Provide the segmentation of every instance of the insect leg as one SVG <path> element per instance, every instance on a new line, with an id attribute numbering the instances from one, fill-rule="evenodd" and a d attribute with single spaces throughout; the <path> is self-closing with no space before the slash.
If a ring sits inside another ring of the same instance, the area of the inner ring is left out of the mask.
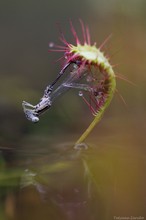
<path id="1" fill-rule="evenodd" d="M 71 62 L 66 63 L 66 64 L 61 70 L 59 74 L 59 75 L 63 75 L 65 71 L 73 62 L 69 61 Z"/>
<path id="2" fill-rule="evenodd" d="M 50 95 L 52 91 L 52 87 L 51 90 L 49 86 L 46 87 L 48 88 L 46 88 L 43 96 L 40 100 L 38 104 L 34 106 L 27 102 L 23 101 L 22 105 L 23 107 L 24 112 L 28 120 L 32 120 L 30 121 L 35 122 L 39 121 L 39 118 L 36 116 L 38 116 L 44 112 L 49 108 L 51 107 L 52 103 L 51 98 L 50 100 Z"/>
<path id="3" fill-rule="evenodd" d="M 68 62 L 61 70 L 58 75 L 57 77 L 50 86 L 53 90 L 53 87 L 58 81 L 64 73 L 65 71 L 68 67 L 68 65 L 69 67 L 72 62 Z"/>
<path id="4" fill-rule="evenodd" d="M 27 107 L 25 106 L 30 107 L 34 109 L 35 109 L 35 106 L 25 101 L 22 102 L 23 107 Z"/>
<path id="5" fill-rule="evenodd" d="M 38 115 L 35 111 L 36 106 L 34 106 L 29 103 L 25 101 L 22 102 L 23 110 L 27 119 L 33 122 L 38 122 L 39 120 L 38 116 L 37 118 Z M 27 108 L 27 107 L 31 107 L 32 109 Z"/>

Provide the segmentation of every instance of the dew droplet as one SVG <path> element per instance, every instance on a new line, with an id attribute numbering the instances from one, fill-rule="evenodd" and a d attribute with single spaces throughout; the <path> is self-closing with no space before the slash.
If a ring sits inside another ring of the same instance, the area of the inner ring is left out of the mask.
<path id="1" fill-rule="evenodd" d="M 50 42 L 49 45 L 50 48 L 53 48 L 54 47 L 54 43 L 52 42 Z"/>
<path id="2" fill-rule="evenodd" d="M 79 96 L 83 96 L 83 92 L 81 91 L 79 91 Z"/>

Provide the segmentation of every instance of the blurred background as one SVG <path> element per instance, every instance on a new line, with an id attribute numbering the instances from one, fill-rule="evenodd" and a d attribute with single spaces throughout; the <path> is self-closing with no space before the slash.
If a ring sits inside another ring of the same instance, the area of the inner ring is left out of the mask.
<path id="1" fill-rule="evenodd" d="M 54 155 L 54 148 L 58 159 L 53 158 L 53 164 L 60 163 L 60 153 L 65 155 L 68 147 L 71 151 L 69 155 L 75 154 L 71 150 L 74 143 L 91 122 L 92 116 L 87 107 L 80 98 L 77 91 L 70 91 L 59 98 L 48 112 L 42 116 L 39 123 L 33 124 L 25 118 L 21 104 L 23 100 L 36 104 L 42 95 L 45 88 L 56 76 L 63 64 L 57 60 L 61 57 L 62 53 L 48 52 L 50 41 L 61 45 L 59 27 L 60 26 L 68 42 L 74 43 L 69 23 L 70 18 L 80 37 L 81 35 L 80 18 L 89 26 L 92 42 L 96 42 L 98 47 L 112 32 L 112 37 L 105 46 L 105 53 L 110 55 L 112 62 L 115 66 L 115 72 L 121 74 L 137 85 L 134 86 L 123 80 L 117 79 L 117 91 L 112 102 L 101 121 L 96 127 L 86 141 L 92 148 L 93 152 L 86 153 L 86 159 L 82 160 L 82 156 L 74 159 L 81 163 L 74 164 L 80 169 L 82 164 L 84 173 L 87 166 L 91 172 L 95 177 L 96 186 L 92 193 L 97 190 L 101 198 L 83 199 L 84 195 L 79 195 L 84 201 L 89 199 L 91 203 L 88 207 L 89 211 L 86 215 L 73 216 L 75 208 L 56 206 L 59 214 L 55 216 L 51 213 L 56 211 L 55 202 L 50 202 L 53 211 L 48 212 L 48 218 L 61 219 L 60 210 L 64 213 L 62 219 L 111 219 L 115 216 L 145 216 L 146 193 L 145 189 L 146 177 L 145 171 L 146 143 L 145 133 L 146 129 L 146 102 L 145 98 L 146 66 L 145 62 L 146 52 L 146 0 L 100 0 L 48 1 L 44 0 L 8 1 L 1 0 L 0 5 L 0 100 L 0 136 L 1 166 L 4 176 L 0 176 L 2 199 L 0 210 L 1 219 L 25 219 L 26 216 L 20 218 L 21 207 L 23 211 L 28 208 L 25 202 L 32 205 L 34 194 L 33 189 L 23 193 L 21 200 L 9 187 L 10 178 L 5 173 L 9 172 L 9 167 L 13 167 L 14 176 L 20 177 L 28 164 L 36 168 L 41 160 L 41 167 L 43 163 L 42 155 Z M 68 200 L 67 193 L 72 199 L 72 184 L 65 177 L 69 174 L 65 173 L 62 181 L 68 182 L 69 188 L 64 194 L 64 198 Z M 40 214 L 46 210 L 39 201 L 36 205 L 40 207 Z M 83 194 L 88 191 L 82 178 L 78 184 L 86 188 Z M 14 185 L 15 190 L 19 188 L 19 180 Z M 21 201 L 22 203 L 17 211 L 15 205 Z M 126 103 L 126 107 L 118 94 L 122 95 Z M 36 157 L 40 159 L 36 164 L 32 158 Z M 93 159 L 101 163 L 90 164 Z M 85 203 L 83 203 L 81 209 L 84 214 Z M 67 164 L 71 162 L 67 155 Z M 30 213 L 27 218 L 33 219 Z M 16 167 L 22 169 L 17 172 Z M 52 161 L 52 157 L 46 161 Z M 74 174 L 76 179 L 79 175 Z M 6 182 L 2 181 L 4 177 Z M 92 216 L 91 212 L 96 214 Z M 71 169 L 67 168 L 67 172 Z"/>

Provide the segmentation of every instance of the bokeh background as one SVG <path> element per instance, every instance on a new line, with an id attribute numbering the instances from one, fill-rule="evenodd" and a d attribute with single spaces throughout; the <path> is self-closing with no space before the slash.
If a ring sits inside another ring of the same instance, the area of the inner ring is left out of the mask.
<path id="1" fill-rule="evenodd" d="M 117 95 L 116 95 L 101 124 L 96 129 L 96 136 L 104 126 L 103 132 L 105 136 L 105 130 L 109 129 L 108 134 L 113 135 L 115 132 L 120 134 L 126 128 L 129 135 L 134 132 L 137 136 L 145 131 L 145 125 L 144 121 L 145 113 L 145 92 L 144 88 L 146 76 L 145 75 L 145 17 L 146 3 L 142 0 L 122 1 L 118 0 L 102 1 L 87 0 L 73 1 L 64 1 L 61 2 L 53 1 L 12 1 L 1 1 L 0 13 L 1 19 L 1 39 L 0 44 L 1 48 L 0 59 L 1 60 L 0 71 L 1 76 L 0 85 L 1 94 L 0 99 L 0 104 L 1 108 L 0 113 L 0 122 L 1 143 L 4 144 L 20 143 L 29 136 L 43 136 L 51 138 L 52 135 L 61 135 L 66 141 L 70 132 L 75 132 L 79 135 L 86 128 L 90 121 L 91 114 L 86 110 L 87 108 L 82 102 L 75 91 L 69 94 L 65 95 L 57 101 L 49 112 L 42 117 L 40 123 L 34 125 L 27 121 L 24 116 L 21 105 L 23 99 L 36 105 L 43 93 L 44 88 L 48 84 L 55 78 L 61 67 L 61 62 L 54 62 L 63 55 L 60 53 L 48 53 L 49 46 L 49 42 L 54 42 L 60 45 L 59 36 L 59 30 L 58 25 L 61 27 L 68 41 L 74 43 L 69 24 L 69 20 L 71 19 L 80 36 L 81 30 L 79 22 L 79 17 L 89 26 L 91 34 L 92 41 L 100 45 L 112 32 L 113 36 L 107 44 L 105 49 L 107 54 L 111 55 L 113 64 L 119 64 L 115 68 L 116 72 L 122 74 L 137 85 L 137 88 L 119 79 L 117 88 L 127 104 L 127 109 Z M 128 130 L 127 125 L 131 127 L 132 131 Z M 74 136 L 71 140 L 69 136 L 69 140 L 74 141 Z"/>
<path id="2" fill-rule="evenodd" d="M 145 136 L 146 126 L 146 101 L 145 97 L 146 89 L 146 64 L 145 60 L 146 54 L 146 0 L 77 0 L 72 1 L 66 0 L 58 1 L 44 0 L 40 1 L 36 0 L 23 1 L 21 0 L 7 1 L 1 0 L 0 5 L 0 99 L 0 145 L 3 162 L 10 165 L 15 159 L 20 157 L 19 152 L 22 156 L 25 148 L 25 155 L 30 159 L 37 150 L 45 149 L 45 153 L 51 147 L 49 154 L 53 153 L 52 146 L 59 144 L 62 148 L 70 143 L 74 143 L 76 140 L 86 128 L 92 119 L 91 114 L 86 106 L 79 97 L 77 91 L 70 91 L 58 99 L 47 113 L 42 116 L 40 122 L 36 124 L 27 121 L 24 115 L 21 104 L 23 100 L 36 104 L 42 95 L 45 87 L 55 78 L 61 67 L 61 62 L 55 61 L 63 55 L 60 53 L 48 53 L 49 43 L 54 42 L 60 45 L 59 36 L 59 27 L 60 25 L 68 41 L 74 43 L 70 29 L 69 20 L 71 19 L 80 37 L 81 35 L 81 28 L 79 22 L 80 17 L 89 27 L 91 36 L 93 43 L 97 42 L 98 47 L 112 32 L 113 35 L 104 48 L 106 53 L 110 55 L 113 64 L 118 64 L 115 68 L 116 73 L 120 73 L 131 81 L 137 85 L 134 86 L 123 80 L 117 79 L 117 93 L 99 125 L 94 130 L 87 140 L 87 143 L 95 148 L 94 158 L 88 159 L 101 160 L 101 167 L 95 163 L 91 165 L 93 173 L 98 169 L 102 180 L 98 186 L 102 196 L 103 212 L 97 213 L 95 217 L 89 219 L 113 219 L 115 215 L 126 216 L 145 216 L 146 193 L 145 189 L 146 177 L 145 171 L 146 149 L 146 140 Z M 12 216 L 7 209 L 13 205 L 14 201 L 10 199 L 10 204 L 4 203 L 4 207 L 2 213 L 4 213 L 13 219 L 19 219 L 19 215 L 16 217 L 17 210 Z M 110 188 L 111 187 L 120 191 L 116 191 L 116 197 L 111 199 Z M 105 173 L 105 168 L 110 176 L 110 186 L 106 184 L 109 180 Z M 123 103 L 118 93 L 122 95 L 127 105 Z M 105 191 L 100 188 L 105 184 Z M 12 198 L 7 193 L 6 199 Z M 74 219 L 70 217 L 62 218 L 63 219 Z M 112 168 L 108 169 L 110 164 L 112 164 Z M 95 173 L 95 179 L 99 180 L 98 174 L 96 179 Z M 112 182 L 116 176 L 118 176 L 116 180 Z M 105 213 L 103 207 L 107 207 Z M 81 215 L 79 219 L 86 219 L 82 217 Z M 117 187 L 112 185 L 117 183 Z M 107 192 L 104 198 L 104 192 Z"/>

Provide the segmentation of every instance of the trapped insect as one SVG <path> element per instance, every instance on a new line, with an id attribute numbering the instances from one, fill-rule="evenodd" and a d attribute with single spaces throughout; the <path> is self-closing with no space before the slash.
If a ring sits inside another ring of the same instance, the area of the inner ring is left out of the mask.
<path id="1" fill-rule="evenodd" d="M 70 21 L 71 30 L 75 39 L 76 45 L 67 42 L 62 32 L 60 39 L 64 45 L 62 46 L 54 45 L 50 45 L 54 47 L 48 51 L 64 52 L 64 63 L 63 67 L 52 84 L 48 86 L 44 93 L 44 95 L 38 104 L 34 106 L 26 102 L 23 102 L 23 107 L 27 118 L 33 122 L 37 122 L 39 119 L 39 115 L 51 107 L 55 98 L 62 94 L 70 89 L 79 89 L 79 96 L 85 101 L 94 117 L 94 119 L 86 130 L 77 141 L 76 144 L 82 143 L 102 117 L 103 113 L 110 103 L 113 97 L 116 87 L 116 79 L 115 74 L 108 58 L 104 54 L 101 50 L 105 44 L 108 39 L 101 45 L 97 49 L 96 43 L 92 44 L 90 39 L 90 35 L 88 27 L 84 25 L 82 21 L 80 20 L 83 38 L 83 42 L 80 41 L 74 28 Z M 74 64 L 72 70 L 68 71 L 71 64 Z M 64 76 L 64 80 L 61 81 L 62 76 Z M 54 87 L 58 84 L 56 88 Z"/>
<path id="2" fill-rule="evenodd" d="M 47 88 L 46 88 L 43 96 L 40 101 L 37 105 L 33 105 L 25 101 L 22 102 L 23 109 L 27 119 L 33 122 L 37 122 L 39 121 L 39 117 L 38 116 L 47 109 L 51 107 L 51 104 L 50 95 L 52 91 L 52 88 L 47 86 Z"/>
<path id="3" fill-rule="evenodd" d="M 69 73 L 63 81 L 57 87 L 54 87 L 64 73 L 66 69 L 70 64 L 67 64 L 60 72 L 57 77 L 53 82 L 53 83 L 47 86 L 44 92 L 44 94 L 37 105 L 33 105 L 25 101 L 22 102 L 23 109 L 27 119 L 35 123 L 39 121 L 39 116 L 51 107 L 55 99 L 65 92 L 71 88 L 72 87 L 68 86 L 72 84 L 72 82 L 75 82 L 82 78 L 83 72 L 85 69 L 84 70 L 79 68 L 74 64 L 72 71 L 70 72 Z M 78 70 L 78 74 L 76 74 L 77 68 Z"/>

